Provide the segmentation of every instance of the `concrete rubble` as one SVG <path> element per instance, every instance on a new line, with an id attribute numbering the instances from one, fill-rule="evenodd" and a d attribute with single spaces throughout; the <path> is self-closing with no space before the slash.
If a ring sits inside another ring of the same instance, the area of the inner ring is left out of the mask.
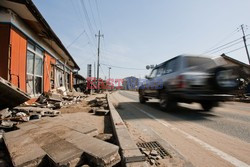
<path id="1" fill-rule="evenodd" d="M 30 99 L 22 100 L 22 104 L 16 103 L 16 105 L 13 104 L 9 105 L 11 109 L 7 108 L 6 108 L 0 111 L 0 126 L 3 128 L 12 128 L 12 127 L 20 122 L 26 122 L 30 120 L 31 119 L 40 119 L 41 117 L 50 116 L 57 116 L 61 114 L 57 109 L 58 109 L 65 107 L 69 107 L 71 105 L 79 103 L 85 98 L 88 96 L 80 92 L 74 92 L 76 91 L 70 92 L 66 91 L 65 87 L 60 87 L 60 88 L 53 90 L 50 92 L 45 92 L 41 95 L 39 97 L 34 103 L 30 104 L 24 102 Z M 14 100 L 10 97 L 9 101 L 13 101 Z M 4 88 L 7 89 L 11 89 L 9 88 Z M 8 81 L 3 81 L 6 82 Z"/>
<path id="2" fill-rule="evenodd" d="M 26 101 L 31 99 L 18 89 L 13 91 L 12 85 L 4 81 L 5 82 L 1 82 L 1 88 L 6 89 L 5 92 L 15 94 L 6 100 L 15 102 L 1 105 L 0 116 L 0 129 L 3 129 L 5 132 L 1 134 L 1 141 L 5 143 L 6 149 L 10 157 L 12 165 L 16 167 L 31 166 L 79 166 L 83 165 L 98 166 L 113 166 L 118 164 L 121 160 L 118 146 L 112 144 L 113 134 L 107 133 L 103 133 L 99 134 L 98 130 L 92 125 L 88 124 L 71 114 L 62 115 L 60 109 L 63 108 L 67 109 L 76 104 L 80 104 L 88 96 L 82 93 L 74 91 L 73 92 L 69 92 L 63 87 L 41 94 L 35 102 L 31 103 L 27 103 Z M 93 99 L 89 100 L 87 105 L 91 107 L 95 115 L 97 115 L 106 117 L 109 113 L 109 107 L 107 99 L 107 95 L 103 97 L 96 97 Z M 13 98 L 18 98 L 22 100 L 13 100 Z"/>
<path id="3" fill-rule="evenodd" d="M 43 93 L 34 104 L 23 104 L 10 109 L 0 110 L 1 122 L 5 127 L 15 127 L 13 130 L 3 134 L 3 138 L 12 162 L 13 166 L 21 167 L 24 166 L 79 166 L 83 165 L 98 166 L 113 166 L 118 164 L 121 160 L 119 152 L 119 147 L 111 143 L 114 134 L 101 133 L 92 125 L 86 123 L 77 117 L 70 114 L 63 114 L 57 109 L 70 107 L 72 104 L 76 104 L 81 102 L 86 96 L 77 92 L 65 92 L 61 88 L 59 92 L 55 92 Z M 89 100 L 88 103 L 93 109 L 95 115 L 106 115 L 109 113 L 109 109 L 106 97 L 96 97 L 96 98 Z M 38 121 L 31 121 L 34 119 L 38 119 Z"/>
<path id="4" fill-rule="evenodd" d="M 92 99 L 88 101 L 87 100 L 88 104 L 92 107 L 92 112 L 96 114 L 97 115 L 105 115 L 109 114 L 109 108 L 108 104 L 107 97 L 97 97 L 93 99 Z"/>
<path id="5" fill-rule="evenodd" d="M 159 163 L 158 161 L 164 158 L 162 157 L 161 157 L 159 153 L 155 150 L 149 150 L 143 147 L 139 147 L 140 151 L 146 156 L 146 161 L 149 162 L 150 165 L 158 166 L 160 165 L 160 161 Z"/>

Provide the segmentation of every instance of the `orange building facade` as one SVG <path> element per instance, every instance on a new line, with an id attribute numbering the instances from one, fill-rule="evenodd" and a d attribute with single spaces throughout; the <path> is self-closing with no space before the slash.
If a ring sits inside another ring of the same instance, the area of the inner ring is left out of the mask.
<path id="1" fill-rule="evenodd" d="M 2 0 L 0 3 L 0 77 L 4 78 L 34 98 L 38 97 L 39 95 L 43 93 L 59 87 L 64 86 L 70 91 L 72 88 L 72 72 L 80 69 L 62 43 L 42 16 L 31 0 L 24 1 Z"/>

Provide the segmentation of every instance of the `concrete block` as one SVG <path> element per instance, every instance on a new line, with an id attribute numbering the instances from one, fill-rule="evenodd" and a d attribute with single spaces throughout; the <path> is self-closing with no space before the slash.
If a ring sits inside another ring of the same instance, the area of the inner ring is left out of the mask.
<path id="1" fill-rule="evenodd" d="M 68 121 L 66 122 L 65 122 L 64 126 L 65 126 L 73 130 L 77 131 L 81 133 L 86 134 L 90 136 L 94 136 L 98 135 L 98 130 L 94 127 L 89 126 L 84 124 L 75 123 L 75 122 Z"/>
<path id="2" fill-rule="evenodd" d="M 33 129 L 39 128 L 40 127 L 36 125 L 28 122 L 29 123 L 24 123 L 17 125 L 17 129 L 18 127 L 19 129 L 27 131 Z"/>
<path id="3" fill-rule="evenodd" d="M 57 93 L 47 92 L 44 93 L 44 94 L 48 99 L 49 100 L 59 102 L 63 101 L 62 100 L 62 95 Z"/>
<path id="4" fill-rule="evenodd" d="M 50 132 L 46 131 L 41 131 L 43 132 L 38 131 L 37 133 L 33 133 L 32 136 L 34 141 L 41 147 L 55 143 L 61 140 L 61 138 L 60 138 L 56 135 Z"/>
<path id="5" fill-rule="evenodd" d="M 16 107 L 13 109 L 23 112 L 31 114 L 29 115 L 35 114 L 39 114 L 43 116 L 56 116 L 61 114 L 61 112 L 56 110 L 52 110 L 47 108 L 33 107 Z"/>
<path id="6" fill-rule="evenodd" d="M 85 155 L 94 166 L 113 166 L 118 163 L 120 162 L 120 156 L 118 152 L 119 148 L 118 146 L 93 138 L 87 135 L 81 134 L 78 135 L 81 136 L 77 138 L 70 141 L 73 144 L 80 149 L 84 151 L 84 157 Z"/>
<path id="7" fill-rule="evenodd" d="M 145 162 L 130 162 L 132 163 L 127 163 L 126 162 L 125 167 L 148 167 L 152 165 L 150 165 Z"/>
<path id="8" fill-rule="evenodd" d="M 121 150 L 123 157 L 123 162 L 126 163 L 139 162 L 143 162 L 147 159 L 146 158 L 137 148 L 135 149 L 130 149 L 132 150 L 125 149 L 127 150 Z"/>
<path id="9" fill-rule="evenodd" d="M 17 139 L 15 138 L 19 138 L 19 137 L 24 135 L 28 132 L 24 130 L 14 130 L 16 131 L 12 131 L 10 132 L 4 133 L 5 138 L 8 139 L 9 142 L 14 141 Z"/>
<path id="10" fill-rule="evenodd" d="M 43 159 L 46 155 L 46 152 L 42 149 L 40 147 L 37 143 L 34 142 L 32 138 L 31 138 L 27 135 L 22 135 L 15 138 L 14 139 L 12 135 L 8 135 L 8 133 L 5 133 L 4 136 L 4 141 L 8 150 L 9 153 L 12 160 L 12 162 L 15 167 L 32 166 L 37 166 L 41 163 Z"/>
<path id="11" fill-rule="evenodd" d="M 93 111 L 96 113 L 94 114 L 99 115 L 107 115 L 108 112 L 109 114 L 109 110 L 101 109 L 97 109 Z"/>
<path id="12" fill-rule="evenodd" d="M 44 146 L 42 146 L 43 150 L 46 151 L 46 152 L 48 156 L 54 163 L 55 164 L 59 166 L 69 166 L 70 164 L 70 162 L 74 161 L 76 164 L 80 161 L 83 151 L 71 143 L 61 139 L 62 140 L 60 140 Z"/>

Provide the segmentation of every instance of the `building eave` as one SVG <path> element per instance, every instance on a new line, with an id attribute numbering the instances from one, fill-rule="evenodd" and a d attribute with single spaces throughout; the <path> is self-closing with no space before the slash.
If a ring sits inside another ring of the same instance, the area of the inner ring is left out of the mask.
<path id="1" fill-rule="evenodd" d="M 41 27 L 38 27 L 34 25 L 34 21 L 33 20 L 29 20 L 26 18 L 22 18 L 22 16 L 19 16 L 28 24 L 34 27 L 34 31 L 37 31 L 37 34 L 46 42 L 52 41 L 51 45 L 55 47 L 58 46 L 63 53 L 65 53 L 65 55 L 71 63 L 72 64 L 72 68 L 76 70 L 80 70 L 80 68 L 75 61 L 71 55 L 65 47 L 61 41 L 55 33 L 51 28 L 47 22 L 34 4 L 31 0 L 2 0 L 0 4 L 0 5 L 3 4 L 3 6 L 12 10 L 19 15 L 22 12 L 24 12 L 22 7 L 22 11 L 18 10 L 18 5 L 14 7 L 14 6 L 9 5 L 5 2 L 9 2 L 16 3 L 22 5 L 24 5 L 27 9 L 29 13 L 27 13 L 27 16 L 31 17 L 31 14 L 37 22 Z"/>

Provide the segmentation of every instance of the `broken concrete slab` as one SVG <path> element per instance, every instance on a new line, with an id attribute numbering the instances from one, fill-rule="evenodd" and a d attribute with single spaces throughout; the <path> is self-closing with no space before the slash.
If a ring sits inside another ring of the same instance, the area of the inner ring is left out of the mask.
<path id="1" fill-rule="evenodd" d="M 87 96 L 83 94 L 85 93 L 79 92 L 67 92 L 68 97 L 69 96 L 78 97 L 85 97 Z"/>
<path id="2" fill-rule="evenodd" d="M 94 112 L 96 115 L 107 115 L 109 112 L 109 110 L 101 109 L 95 109 Z"/>
<path id="3" fill-rule="evenodd" d="M 44 146 L 42 146 L 42 148 L 47 154 L 52 161 L 58 166 L 70 166 L 68 165 L 74 166 L 79 162 L 83 153 L 83 151 L 71 143 L 61 139 L 62 140 L 60 140 Z M 69 163 L 73 161 L 77 163 L 74 165 Z"/>
<path id="4" fill-rule="evenodd" d="M 61 114 L 61 112 L 56 110 L 52 110 L 47 108 L 33 107 L 15 107 L 14 110 L 16 110 L 20 112 L 24 112 L 28 114 L 33 115 L 33 114 L 35 115 L 40 114 L 42 116 L 56 116 Z"/>
<path id="5" fill-rule="evenodd" d="M 90 163 L 96 166 L 113 166 L 120 162 L 120 156 L 118 152 L 119 151 L 119 147 L 115 145 L 108 143 L 98 139 L 93 138 L 87 135 L 81 134 L 79 132 L 79 137 L 70 141 L 73 144 L 80 149 L 81 149 L 84 151 L 83 155 L 87 157 L 89 159 Z"/>
<path id="6" fill-rule="evenodd" d="M 40 127 L 34 124 L 28 123 L 21 123 L 23 124 L 19 124 L 18 123 L 17 128 L 22 130 L 23 131 L 27 131 L 32 129 L 36 129 Z M 15 133 L 18 131 L 11 131 L 13 132 L 8 132 L 11 133 Z"/>
<path id="7" fill-rule="evenodd" d="M 46 101 L 49 100 L 57 102 L 61 102 L 62 100 L 62 95 L 58 93 L 48 92 L 44 92 L 44 98 L 46 98 Z M 40 98 L 42 96 L 41 94 Z"/>
<path id="8" fill-rule="evenodd" d="M 103 134 L 97 134 L 99 135 L 95 136 L 95 138 L 105 141 L 110 141 L 112 139 L 113 135 L 114 134 L 105 134 L 101 133 Z"/>
<path id="9" fill-rule="evenodd" d="M 82 124 L 77 123 L 77 122 L 76 122 L 69 121 L 65 122 L 64 126 L 65 126 L 75 131 L 77 131 L 81 133 L 86 134 L 90 136 L 94 136 L 98 135 L 98 131 L 97 128 Z"/>
<path id="10" fill-rule="evenodd" d="M 30 100 L 31 97 L 27 94 L 12 84 L 6 80 L 0 77 L 0 109 L 8 108 L 12 108 L 17 106 L 29 100 Z"/>
<path id="11" fill-rule="evenodd" d="M 149 165 L 145 162 L 133 162 L 129 163 L 126 163 L 125 167 L 149 167 Z"/>
<path id="12" fill-rule="evenodd" d="M 43 159 L 46 155 L 46 153 L 38 144 L 34 142 L 32 138 L 27 135 L 22 135 L 18 137 L 14 138 L 9 138 L 12 136 L 10 135 L 6 135 L 9 133 L 5 133 L 4 135 L 4 139 L 6 146 L 8 149 L 10 156 L 12 160 L 13 166 L 17 167 L 28 166 L 37 166 L 41 163 Z"/>
<path id="13" fill-rule="evenodd" d="M 64 146 L 59 147 L 58 145 L 55 149 L 50 150 L 48 145 L 52 145 L 62 140 L 72 143 L 74 147 L 73 151 L 65 146 L 64 151 L 69 152 L 75 155 L 79 155 L 79 149 L 82 150 L 81 153 L 85 152 L 84 155 L 91 159 L 91 163 L 97 166 L 111 166 L 118 163 L 120 161 L 120 157 L 118 151 L 119 147 L 109 143 L 107 143 L 101 140 L 93 138 L 85 134 L 70 128 L 62 125 L 51 128 L 44 129 L 40 127 L 37 129 L 30 129 L 22 130 L 22 128 L 29 128 L 26 126 L 22 125 L 20 130 L 14 131 L 6 134 L 9 138 L 9 142 L 15 141 L 15 138 L 19 138 L 21 136 L 26 136 L 28 133 L 33 140 L 49 154 L 50 159 L 57 164 L 64 164 L 68 161 L 73 161 L 73 160 L 78 162 L 77 159 L 81 156 L 75 156 L 71 157 L 66 153 L 64 154 L 57 151 L 56 148 L 60 149 Z M 31 124 L 30 122 L 26 124 Z M 33 124 L 36 126 L 37 126 L 37 124 Z M 78 149 L 75 149 L 76 146 Z M 69 159 L 65 158 L 68 157 Z M 66 144 L 69 145 L 71 144 Z"/>
<path id="14" fill-rule="evenodd" d="M 60 94 L 64 96 L 68 95 L 67 94 L 67 92 L 66 87 L 63 86 L 56 89 L 56 91 Z"/>
<path id="15" fill-rule="evenodd" d="M 14 122 L 10 121 L 1 121 L 0 128 L 5 129 L 9 129 L 13 128 L 14 124 Z"/>
<path id="16" fill-rule="evenodd" d="M 1 110 L 0 111 L 0 119 L 3 119 L 8 117 L 11 116 L 11 110 L 10 112 L 8 108 L 5 109 Z"/>

